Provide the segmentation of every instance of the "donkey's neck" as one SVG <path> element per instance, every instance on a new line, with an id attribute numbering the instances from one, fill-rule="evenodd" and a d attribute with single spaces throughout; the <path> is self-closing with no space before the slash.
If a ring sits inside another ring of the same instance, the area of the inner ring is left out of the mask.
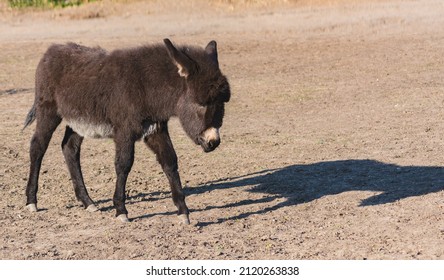
<path id="1" fill-rule="evenodd" d="M 187 92 L 187 88 L 185 80 L 177 75 L 177 71 L 172 73 L 168 73 L 162 77 L 164 79 L 159 80 L 157 85 L 153 87 L 153 86 L 149 84 L 145 86 L 145 108 L 147 108 L 147 113 L 149 113 L 153 119 L 160 121 L 166 121 L 170 118 L 176 115 L 176 110 L 179 99 Z"/>
<path id="2" fill-rule="evenodd" d="M 144 94 L 143 102 L 143 106 L 148 114 L 154 119 L 161 121 L 167 121 L 170 117 L 175 116 L 176 108 L 178 101 L 182 95 L 186 94 L 187 87 L 185 78 L 179 75 L 177 66 L 173 62 L 169 56 L 164 46 L 148 46 L 134 49 L 130 51 L 130 56 L 136 64 L 136 68 L 140 69 L 140 80 L 142 81 Z"/>

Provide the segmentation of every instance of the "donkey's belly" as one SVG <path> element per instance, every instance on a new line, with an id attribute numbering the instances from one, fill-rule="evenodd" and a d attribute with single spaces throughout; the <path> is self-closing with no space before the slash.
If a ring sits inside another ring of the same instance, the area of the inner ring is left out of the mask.
<path id="1" fill-rule="evenodd" d="M 113 138 L 113 126 L 109 124 L 103 123 L 105 124 L 96 124 L 82 120 L 67 120 L 67 125 L 74 131 L 81 136 L 87 138 Z M 149 123 L 147 124 L 142 124 L 142 138 L 148 137 L 152 134 L 156 133 L 160 126 L 156 123 Z"/>
<path id="2" fill-rule="evenodd" d="M 109 124 L 100 124 L 88 123 L 87 121 L 77 120 L 68 120 L 67 122 L 68 126 L 72 128 L 76 133 L 83 137 L 88 138 L 109 138 L 113 136 L 113 127 Z"/>

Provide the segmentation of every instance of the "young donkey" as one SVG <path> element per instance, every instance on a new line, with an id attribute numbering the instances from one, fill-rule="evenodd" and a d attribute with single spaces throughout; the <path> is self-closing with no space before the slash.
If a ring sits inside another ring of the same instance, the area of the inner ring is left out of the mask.
<path id="1" fill-rule="evenodd" d="M 108 53 L 100 48 L 89 48 L 72 43 L 51 46 L 40 61 L 36 71 L 35 101 L 25 121 L 25 128 L 37 119 L 36 129 L 31 141 L 30 152 L 30 171 L 26 192 L 27 200 L 26 207 L 31 211 L 37 211 L 37 194 L 39 173 L 42 160 L 54 131 L 64 118 L 67 124 L 62 149 L 71 177 L 77 198 L 88 211 L 98 211 L 85 187 L 80 164 L 80 148 L 84 137 L 100 138 L 109 137 L 113 138 L 115 143 L 115 165 L 117 180 L 113 200 L 117 217 L 124 222 L 128 222 L 127 211 L 125 204 L 125 187 L 128 175 L 133 164 L 135 141 L 141 139 L 154 153 L 169 181 L 174 203 L 177 207 L 180 220 L 184 223 L 189 224 L 189 211 L 186 205 L 178 172 L 177 157 L 169 136 L 167 123 L 171 116 L 177 116 L 188 136 L 206 152 L 212 152 L 220 143 L 219 129 L 224 115 L 224 104 L 230 100 L 230 89 L 228 81 L 219 68 L 216 41 L 211 41 L 204 49 L 196 47 L 184 46 L 177 48 L 166 38 L 163 45 L 153 45 L 130 49 L 118 50 Z"/>

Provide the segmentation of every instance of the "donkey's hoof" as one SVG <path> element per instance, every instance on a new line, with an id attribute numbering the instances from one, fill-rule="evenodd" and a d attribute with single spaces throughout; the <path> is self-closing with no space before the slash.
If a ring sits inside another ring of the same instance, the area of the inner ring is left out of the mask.
<path id="1" fill-rule="evenodd" d="M 119 214 L 121 215 L 117 216 L 117 219 L 124 223 L 130 222 L 129 221 L 129 220 L 127 216 L 127 214 Z"/>
<path id="2" fill-rule="evenodd" d="M 182 215 L 178 215 L 180 225 L 181 224 L 189 225 L 190 224 L 189 215 L 187 214 L 180 214 Z"/>
<path id="3" fill-rule="evenodd" d="M 28 209 L 29 212 L 37 212 L 37 209 L 36 204 L 29 204 L 24 208 Z"/>
<path id="4" fill-rule="evenodd" d="M 99 210 L 94 204 L 90 204 L 92 205 L 90 205 L 85 209 L 89 212 L 95 212 Z"/>

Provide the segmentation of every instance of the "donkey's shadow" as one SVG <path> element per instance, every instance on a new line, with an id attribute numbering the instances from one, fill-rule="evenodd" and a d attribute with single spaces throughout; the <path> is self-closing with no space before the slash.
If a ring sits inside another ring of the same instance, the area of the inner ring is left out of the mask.
<path id="1" fill-rule="evenodd" d="M 238 177 L 227 178 L 207 183 L 198 187 L 188 189 L 187 194 L 197 194 L 209 191 L 251 186 L 249 191 L 253 192 L 269 194 L 269 196 L 255 200 L 250 199 L 227 205 L 206 208 L 198 211 L 204 211 L 215 208 L 224 208 L 270 202 L 280 198 L 286 199 L 270 207 L 266 207 L 254 212 L 245 212 L 239 215 L 223 219 L 210 223 L 199 223 L 200 226 L 248 217 L 253 214 L 263 214 L 280 208 L 309 202 L 327 195 L 332 195 L 350 191 L 370 191 L 379 193 L 361 201 L 358 206 L 362 207 L 389 203 L 409 197 L 424 195 L 444 190 L 444 167 L 414 166 L 400 166 L 392 164 L 388 164 L 372 160 L 342 160 L 338 161 L 321 162 L 307 165 L 293 165 L 278 169 L 267 170 Z"/>

